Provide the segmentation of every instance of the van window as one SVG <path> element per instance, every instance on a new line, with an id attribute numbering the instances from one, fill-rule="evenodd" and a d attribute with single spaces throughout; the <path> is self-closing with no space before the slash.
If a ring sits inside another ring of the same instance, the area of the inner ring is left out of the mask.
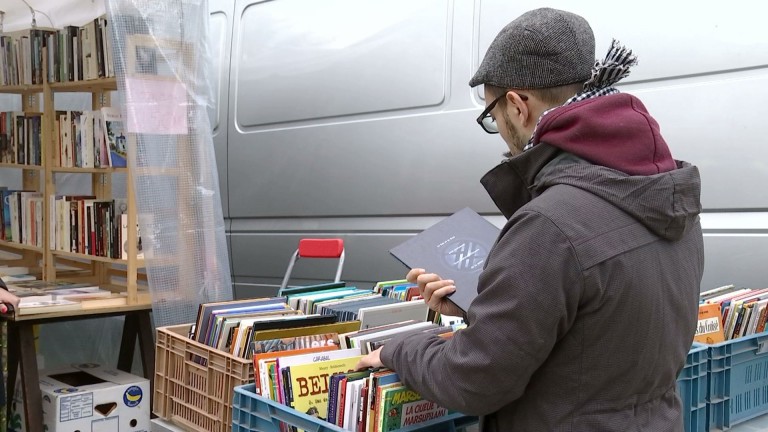
<path id="1" fill-rule="evenodd" d="M 374 1 L 337 0 L 310 2 L 277 1 L 256 3 L 245 8 L 241 16 L 232 63 L 236 68 L 236 119 L 240 128 L 317 119 L 335 118 L 365 113 L 392 111 L 438 105 L 444 100 L 447 74 L 448 4 L 447 0 L 388 0 Z"/>

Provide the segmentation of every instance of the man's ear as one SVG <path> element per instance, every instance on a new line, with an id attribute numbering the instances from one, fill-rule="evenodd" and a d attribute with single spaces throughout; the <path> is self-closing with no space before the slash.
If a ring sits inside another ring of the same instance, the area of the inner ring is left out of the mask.
<path id="1" fill-rule="evenodd" d="M 515 116 L 523 127 L 526 127 L 530 112 L 528 105 L 520 96 L 519 94 L 514 91 L 508 91 L 506 94 L 506 99 L 509 116 Z"/>

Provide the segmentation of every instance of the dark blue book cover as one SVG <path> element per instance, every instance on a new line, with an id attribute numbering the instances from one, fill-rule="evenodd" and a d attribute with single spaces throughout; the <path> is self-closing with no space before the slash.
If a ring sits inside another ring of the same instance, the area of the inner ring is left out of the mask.
<path id="1" fill-rule="evenodd" d="M 501 230 L 468 207 L 464 208 L 430 227 L 406 241 L 390 250 L 391 254 L 409 268 L 423 268 L 429 273 L 436 273 L 443 279 L 449 279 L 455 282 L 456 290 L 448 299 L 466 312 L 477 293 L 477 286 L 479 275 L 486 263 L 486 259 Z"/>

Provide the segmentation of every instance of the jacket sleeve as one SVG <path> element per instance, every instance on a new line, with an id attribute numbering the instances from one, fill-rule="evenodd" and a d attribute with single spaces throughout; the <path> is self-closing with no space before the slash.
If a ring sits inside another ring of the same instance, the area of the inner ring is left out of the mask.
<path id="1" fill-rule="evenodd" d="M 384 365 L 396 371 L 404 384 L 424 397 L 445 407 L 470 415 L 484 415 L 492 413 L 519 398 L 523 393 L 532 375 L 546 359 L 555 344 L 569 329 L 574 322 L 582 289 L 581 271 L 569 240 L 551 220 L 537 212 L 527 211 L 516 214 L 507 224 L 491 253 L 486 266 L 479 278 L 478 295 L 468 310 L 469 327 L 456 332 L 451 339 L 443 339 L 432 335 L 420 334 L 394 339 L 386 344 L 380 355 Z"/>

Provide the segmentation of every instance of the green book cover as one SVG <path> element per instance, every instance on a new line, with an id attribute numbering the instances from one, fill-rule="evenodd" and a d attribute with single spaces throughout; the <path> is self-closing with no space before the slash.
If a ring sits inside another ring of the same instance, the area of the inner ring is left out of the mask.
<path id="1" fill-rule="evenodd" d="M 448 410 L 437 405 L 436 403 L 425 400 L 417 393 L 403 386 L 383 389 L 381 398 L 382 424 L 381 432 L 386 432 L 398 430 L 409 426 L 414 425 L 438 418 L 449 414 Z"/>

